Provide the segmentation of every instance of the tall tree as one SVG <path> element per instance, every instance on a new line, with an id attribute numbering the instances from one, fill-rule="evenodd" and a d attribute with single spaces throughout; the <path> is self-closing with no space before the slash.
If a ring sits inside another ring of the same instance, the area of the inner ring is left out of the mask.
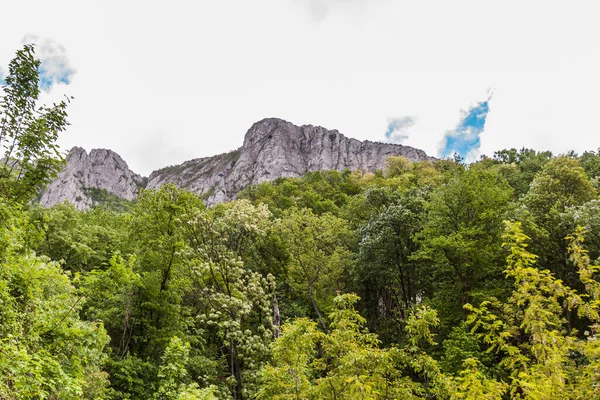
<path id="1" fill-rule="evenodd" d="M 258 372 L 269 356 L 269 344 L 273 337 L 273 323 L 272 318 L 275 283 L 271 274 L 265 277 L 247 267 L 244 262 L 254 243 L 266 236 L 270 213 L 265 205 L 254 206 L 247 200 L 238 200 L 228 205 L 206 210 L 197 210 L 185 225 L 185 235 L 189 244 L 188 273 L 191 280 L 190 293 L 201 328 L 206 334 L 208 344 L 216 347 L 215 358 L 227 367 L 218 371 L 221 384 L 224 376 L 232 397 L 237 400 L 251 398 L 255 391 L 258 378 Z"/>
<path id="2" fill-rule="evenodd" d="M 425 215 L 425 201 L 422 191 L 414 190 L 406 193 L 393 203 L 367 221 L 359 231 L 359 258 L 354 278 L 359 285 L 362 302 L 366 307 L 363 312 L 369 322 L 369 328 L 376 328 L 382 338 L 387 327 L 393 336 L 399 332 L 398 323 L 406 318 L 409 308 L 423 296 L 422 276 L 419 262 L 411 257 L 418 249 L 418 244 L 413 238 L 422 228 Z"/>
<path id="3" fill-rule="evenodd" d="M 350 254 L 348 248 L 351 233 L 347 224 L 344 220 L 327 213 L 320 216 L 315 214 L 309 209 L 301 209 L 288 213 L 278 221 L 276 228 L 287 245 L 290 256 L 289 263 L 289 278 L 291 283 L 299 292 L 306 293 L 316 316 L 320 322 L 322 328 L 327 332 L 327 326 L 322 314 L 322 307 L 330 303 L 335 295 L 336 290 L 344 289 L 345 283 L 343 278 L 350 265 Z"/>
<path id="4" fill-rule="evenodd" d="M 26 202 L 38 193 L 41 188 L 52 180 L 64 162 L 63 158 L 56 143 L 58 136 L 68 125 L 66 109 L 69 98 L 49 107 L 44 105 L 38 106 L 40 74 L 40 61 L 35 56 L 34 45 L 28 44 L 16 52 L 15 58 L 10 62 L 2 96 L 0 98 L 0 149 L 3 153 L 0 162 L 0 195 L 12 201 Z"/>
<path id="5" fill-rule="evenodd" d="M 468 169 L 455 171 L 449 182 L 434 193 L 428 205 L 428 213 L 425 227 L 418 235 L 421 247 L 414 257 L 421 260 L 430 267 L 424 274 L 430 277 L 430 291 L 428 295 L 434 298 L 436 306 L 443 316 L 442 321 L 448 328 L 462 317 L 462 306 L 470 302 L 480 300 L 490 295 L 501 295 L 506 290 L 501 264 L 502 257 L 500 246 L 503 226 L 502 222 L 508 209 L 512 194 L 512 190 L 506 181 L 495 171 L 477 165 Z"/>
<path id="6" fill-rule="evenodd" d="M 535 177 L 531 184 L 530 190 L 524 198 L 523 202 L 530 213 L 535 226 L 527 232 L 533 238 L 532 247 L 535 253 L 539 255 L 538 265 L 543 268 L 548 268 L 573 287 L 577 287 L 577 276 L 576 269 L 569 264 L 565 237 L 572 231 L 573 227 L 564 224 L 564 213 L 570 207 L 580 206 L 598 197 L 596 192 L 584 170 L 579 164 L 577 159 L 564 156 L 551 159 Z"/>

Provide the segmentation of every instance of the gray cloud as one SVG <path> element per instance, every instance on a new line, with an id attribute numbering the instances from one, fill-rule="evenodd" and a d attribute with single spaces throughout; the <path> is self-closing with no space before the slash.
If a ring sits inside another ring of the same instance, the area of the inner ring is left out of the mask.
<path id="1" fill-rule="evenodd" d="M 40 71 L 40 88 L 45 91 L 49 91 L 53 85 L 58 83 L 69 84 L 76 71 L 71 67 L 70 62 L 66 54 L 66 49 L 61 45 L 50 39 L 28 34 L 22 40 L 22 44 L 35 43 L 36 56 L 41 60 Z"/>
<path id="2" fill-rule="evenodd" d="M 404 143 L 409 136 L 409 130 L 416 122 L 416 118 L 411 116 L 406 116 L 399 118 L 388 118 L 388 124 L 387 129 L 385 133 L 385 138 L 387 142 L 399 144 Z"/>

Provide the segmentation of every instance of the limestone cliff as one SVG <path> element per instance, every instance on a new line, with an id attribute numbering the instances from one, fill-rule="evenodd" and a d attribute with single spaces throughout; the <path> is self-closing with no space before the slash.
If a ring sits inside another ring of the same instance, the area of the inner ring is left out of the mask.
<path id="1" fill-rule="evenodd" d="M 256 123 L 247 131 L 242 147 L 229 153 L 187 161 L 180 165 L 167 167 L 153 172 L 147 180 L 132 172 L 118 154 L 109 150 L 99 149 L 92 150 L 89 155 L 82 148 L 74 147 L 67 158 L 67 165 L 42 196 L 41 205 L 48 206 L 67 200 L 84 210 L 94 204 L 88 193 L 88 188 L 100 188 L 127 200 L 135 199 L 141 187 L 157 188 L 168 182 L 202 195 L 208 205 L 231 200 L 246 186 L 272 180 L 281 177 L 300 177 L 309 171 L 326 170 L 361 170 L 366 172 L 384 168 L 388 156 L 403 156 L 412 161 L 432 160 L 424 151 L 407 146 L 361 141 L 345 137 L 337 131 L 310 125 L 297 126 L 281 119 L 269 118 Z"/>
<path id="2" fill-rule="evenodd" d="M 388 156 L 403 156 L 412 161 L 431 160 L 423 151 L 407 146 L 361 141 L 345 137 L 337 131 L 310 125 L 297 126 L 281 119 L 269 118 L 256 123 L 247 131 L 242 147 L 229 153 L 211 157 L 192 160 L 177 166 L 168 167 L 154 172 L 150 175 L 147 188 L 155 188 L 167 183 L 173 183 L 178 186 L 203 195 L 207 204 L 213 204 L 233 199 L 240 190 L 249 185 L 271 180 L 281 177 L 300 177 L 309 171 L 324 170 L 341 170 L 345 169 L 371 171 L 384 168 Z"/>
<path id="3" fill-rule="evenodd" d="M 94 201 L 88 189 L 104 189 L 108 192 L 126 200 L 132 200 L 136 198 L 140 189 L 146 185 L 146 179 L 132 172 L 125 161 L 115 152 L 105 149 L 93 149 L 89 154 L 83 149 L 75 146 L 69 153 L 66 159 L 67 163 L 58 176 L 48 187 L 42 195 L 40 203 L 47 207 L 67 200 L 75 205 L 77 209 L 86 209 L 93 205 Z"/>

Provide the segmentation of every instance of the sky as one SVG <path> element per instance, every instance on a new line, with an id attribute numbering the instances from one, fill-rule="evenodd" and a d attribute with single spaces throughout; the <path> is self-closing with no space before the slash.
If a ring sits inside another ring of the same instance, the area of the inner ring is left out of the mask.
<path id="1" fill-rule="evenodd" d="M 467 1 L 333 0 L 111 1 L 10 1 L 3 5 L 4 20 L 0 26 L 0 80 L 7 72 L 8 62 L 24 43 L 35 42 L 41 64 L 43 103 L 61 100 L 65 94 L 74 97 L 68 109 L 71 125 L 59 140 L 60 147 L 109 148 L 119 153 L 134 171 L 147 176 L 152 170 L 192 159 L 230 151 L 242 145 L 244 135 L 253 123 L 267 117 L 280 117 L 296 124 L 320 125 L 356 139 L 399 143 L 421 148 L 432 156 L 445 157 L 457 152 L 469 162 L 501 149 L 525 147 L 556 152 L 596 150 L 600 147 L 600 45 L 600 26 L 597 22 L 600 6 L 597 1 Z"/>

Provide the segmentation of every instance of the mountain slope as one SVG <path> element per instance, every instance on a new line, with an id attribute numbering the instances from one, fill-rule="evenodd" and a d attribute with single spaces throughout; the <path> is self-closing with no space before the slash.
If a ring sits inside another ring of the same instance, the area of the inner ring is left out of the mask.
<path id="1" fill-rule="evenodd" d="M 73 147 L 66 158 L 67 163 L 58 176 L 48 187 L 44 192 L 40 200 L 40 204 L 47 207 L 67 200 L 75 205 L 78 210 L 87 209 L 95 203 L 89 189 L 102 189 L 125 200 L 132 200 L 136 198 L 141 188 L 145 187 L 147 180 L 129 169 L 127 163 L 115 152 L 105 149 L 94 149 L 88 154 L 83 148 Z"/>
<path id="2" fill-rule="evenodd" d="M 424 151 L 407 146 L 361 141 L 345 137 L 337 131 L 310 125 L 297 126 L 281 119 L 268 118 L 255 123 L 246 134 L 242 147 L 229 153 L 187 161 L 179 165 L 167 167 L 153 172 L 147 180 L 129 169 L 125 161 L 117 153 L 103 149 L 93 149 L 88 156 L 84 149 L 76 147 L 68 154 L 66 166 L 43 194 L 40 203 L 46 207 L 67 200 L 80 209 L 85 209 L 93 205 L 94 201 L 90 195 L 90 188 L 102 189 L 123 199 L 134 200 L 141 188 L 157 188 L 168 182 L 202 195 L 208 205 L 231 200 L 246 186 L 272 180 L 281 177 L 300 177 L 309 171 L 326 170 L 361 170 L 366 172 L 384 168 L 388 156 L 403 156 L 412 161 L 433 160 Z"/>
<path id="3" fill-rule="evenodd" d="M 326 170 L 341 170 L 345 169 L 371 171 L 384 168 L 388 156 L 403 156 L 412 161 L 432 160 L 423 151 L 407 146 L 370 142 L 348 138 L 336 131 L 310 125 L 297 126 L 281 119 L 269 118 L 255 123 L 247 132 L 242 147 L 232 152 L 211 157 L 191 160 L 177 166 L 168 167 L 154 172 L 150 175 L 147 188 L 155 188 L 167 183 L 173 183 L 178 186 L 203 195 L 207 204 L 213 204 L 233 199 L 240 190 L 249 185 L 271 180 L 281 177 L 300 177 L 309 171 Z"/>

